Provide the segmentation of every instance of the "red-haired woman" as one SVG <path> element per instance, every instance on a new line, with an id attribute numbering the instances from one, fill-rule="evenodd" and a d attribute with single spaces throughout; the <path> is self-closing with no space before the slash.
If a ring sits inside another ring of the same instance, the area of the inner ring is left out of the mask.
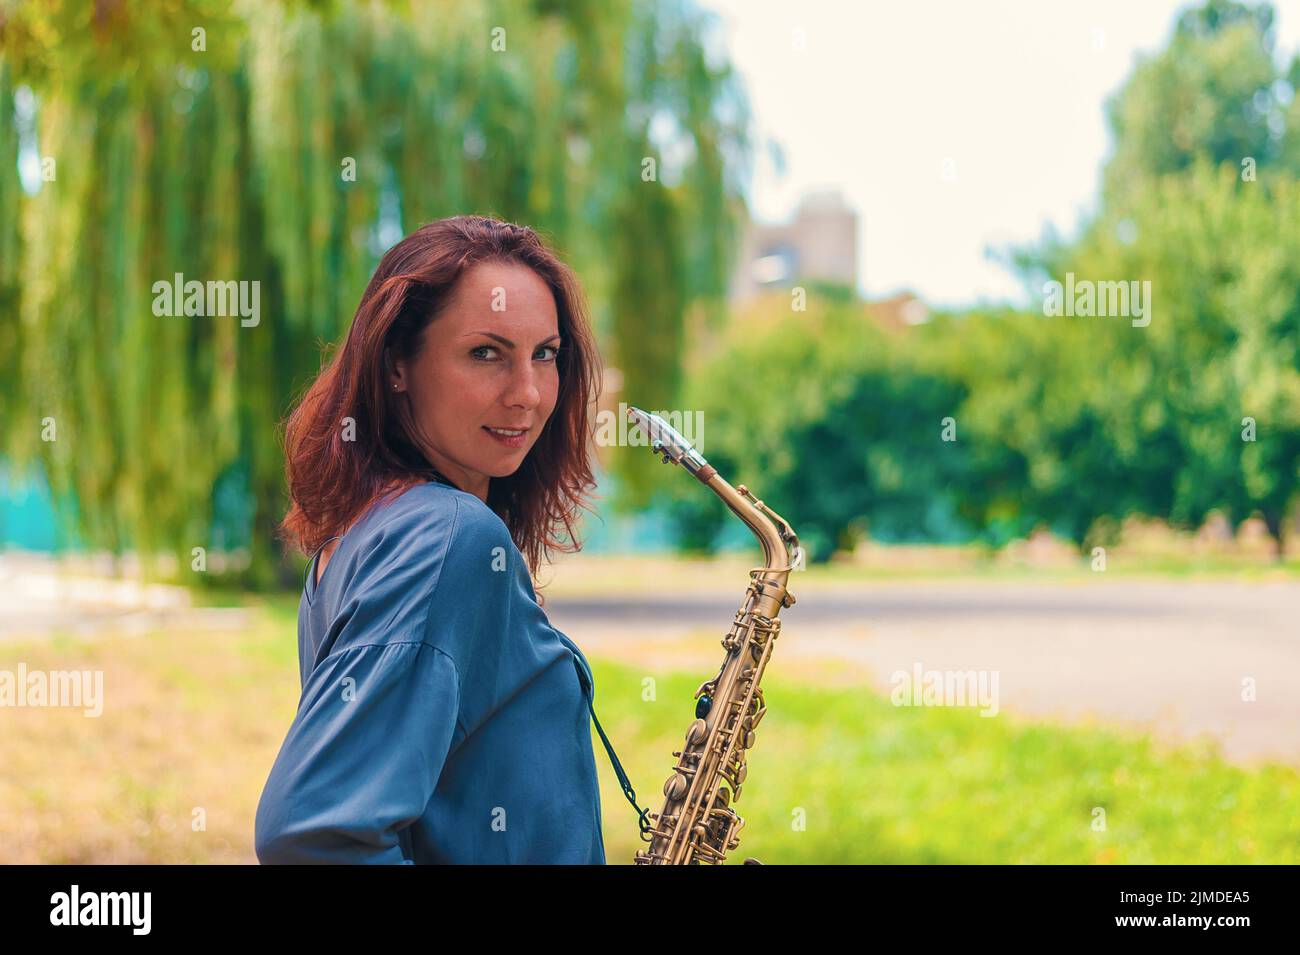
<path id="1" fill-rule="evenodd" d="M 298 615 L 302 699 L 262 794 L 256 818 L 256 852 L 262 863 L 604 862 L 599 795 L 590 734 L 591 673 L 578 647 L 548 623 L 531 580 L 542 558 L 571 540 L 575 515 L 593 481 L 589 461 L 589 402 L 594 399 L 600 363 L 574 274 L 530 229 L 480 216 L 459 216 L 424 226 L 387 251 L 365 291 L 344 344 L 292 413 L 286 429 L 287 472 L 292 504 L 282 529 L 310 560 Z"/>

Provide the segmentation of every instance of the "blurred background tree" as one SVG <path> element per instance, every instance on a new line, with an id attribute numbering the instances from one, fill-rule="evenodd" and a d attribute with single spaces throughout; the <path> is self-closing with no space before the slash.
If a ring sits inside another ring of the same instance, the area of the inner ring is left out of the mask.
<path id="1" fill-rule="evenodd" d="M 1235 527 L 1255 513 L 1262 518 L 1281 556 L 1288 514 L 1300 480 L 1296 397 L 1300 395 L 1300 277 L 1296 271 L 1296 227 L 1300 211 L 1294 176 L 1300 169 L 1300 116 L 1293 82 L 1300 77 L 1300 56 L 1282 69 L 1276 51 L 1272 6 L 1209 0 L 1180 14 L 1168 48 L 1138 66 L 1109 106 L 1115 152 L 1104 173 L 1105 186 L 1098 211 L 1072 242 L 1051 238 L 1015 257 L 1033 290 L 1045 279 L 1146 280 L 1152 283 L 1155 316 L 1148 327 L 1134 328 L 1114 319 L 1056 319 L 1051 346 L 1072 352 L 1092 380 L 1057 382 L 1057 404 L 1083 406 L 1094 393 L 1112 407 L 1103 432 L 1113 447 L 1105 456 L 1137 494 L 1114 490 L 1111 506 L 1098 501 L 1108 518 L 1135 511 L 1194 528 L 1216 509 Z M 1089 481 L 1097 472 L 1080 468 L 1070 478 Z"/>
<path id="2" fill-rule="evenodd" d="M 1192 528 L 1218 510 L 1234 525 L 1260 515 L 1281 552 L 1300 477 L 1300 99 L 1300 58 L 1279 60 L 1272 7 L 1211 0 L 1180 13 L 1165 49 L 1140 61 L 1108 107 L 1114 146 L 1096 211 L 1069 239 L 1052 234 L 1007 256 L 1030 290 L 1031 308 L 967 308 L 903 330 L 886 329 L 855 290 L 796 280 L 809 294 L 803 311 L 787 290 L 732 312 L 726 301 L 749 158 L 746 101 L 701 12 L 687 2 L 269 3 L 165 0 L 144 10 L 118 3 L 0 4 L 0 408 L 10 461 L 39 461 L 91 543 L 118 551 L 171 552 L 187 567 L 192 547 L 249 549 L 248 584 L 290 579 L 272 534 L 284 507 L 279 428 L 287 409 L 319 368 L 320 345 L 338 340 L 382 251 L 423 221 L 467 210 L 492 213 L 540 227 L 581 272 L 605 355 L 623 378 L 617 397 L 644 407 L 703 413 L 706 456 L 735 483 L 750 482 L 800 529 L 816 561 L 863 540 L 1004 543 L 1045 526 L 1085 551 L 1114 541 L 1125 516 L 1137 513 Z M 681 547 L 709 552 L 734 525 L 722 506 L 636 447 L 608 449 L 623 508 L 663 504 Z M 260 280 L 264 320 L 254 329 L 232 320 L 152 317 L 151 283 L 174 276 Z M 1044 281 L 1151 282 L 1151 324 L 1135 328 L 1126 317 L 1051 317 L 1042 312 Z M 56 422 L 58 441 L 41 441 L 43 420 Z"/>
<path id="3" fill-rule="evenodd" d="M 116 552 L 171 553 L 188 568 L 193 547 L 247 550 L 251 558 L 241 582 L 260 585 L 293 579 L 273 535 L 284 508 L 280 425 L 286 412 L 320 367 L 320 345 L 339 340 L 381 252 L 420 224 L 445 215 L 476 211 L 527 223 L 545 233 L 583 276 L 601 341 L 625 374 L 625 393 L 647 404 L 676 403 L 685 308 L 696 305 L 716 321 L 740 208 L 738 171 L 746 154 L 746 106 L 728 65 L 706 55 L 706 16 L 686 2 L 242 2 L 170 0 L 148 5 L 60 0 L 39 4 L 4 1 L 0 11 L 0 358 L 6 456 L 18 467 L 39 461 L 57 498 L 76 511 L 85 540 Z M 260 281 L 262 321 L 254 328 L 229 318 L 170 318 L 151 315 L 152 284 L 180 273 L 188 279 Z M 612 465 L 644 491 L 644 462 L 620 450 Z M 19 178 L 19 165 L 53 159 L 53 175 Z M 44 419 L 54 419 L 56 441 L 40 440 Z M 642 175 L 648 159 L 661 175 Z"/>
<path id="4" fill-rule="evenodd" d="M 1108 104 L 1108 115 L 1116 150 L 1105 171 L 1105 197 L 1108 205 L 1123 205 L 1151 180 L 1190 169 L 1197 161 L 1239 164 L 1247 156 L 1260 166 L 1272 166 L 1281 156 L 1286 126 L 1284 112 L 1294 93 L 1276 64 L 1274 12 L 1270 4 L 1251 6 L 1229 0 L 1210 0 L 1202 5 L 1185 10 L 1178 18 L 1168 47 L 1155 56 L 1139 60 L 1132 76 Z"/>
<path id="5" fill-rule="evenodd" d="M 850 548 L 867 532 L 882 539 L 944 540 L 956 514 L 955 486 L 966 464 L 964 445 L 944 440 L 942 419 L 956 409 L 960 386 L 927 365 L 924 346 L 892 336 L 876 323 L 862 303 L 811 290 L 804 309 L 791 309 L 790 296 L 777 293 L 758 302 L 734 323 L 716 355 L 692 376 L 687 404 L 703 412 L 709 461 L 735 483 L 749 483 L 796 527 L 811 561 L 825 562 L 836 550 Z M 686 481 L 667 489 L 678 526 L 696 548 L 708 550 L 708 540 L 732 519 L 713 495 L 702 496 Z"/>
<path id="6" fill-rule="evenodd" d="M 1300 58 L 1278 65 L 1272 7 L 1211 0 L 1179 15 L 1167 48 L 1139 63 L 1108 109 L 1115 146 L 1096 213 L 1068 241 L 1052 233 L 1007 257 L 1024 278 L 1036 311 L 978 308 L 947 314 L 896 336 L 879 332 L 868 307 L 818 304 L 802 315 L 778 297 L 742 311 L 717 357 L 696 370 L 687 391 L 705 412 L 712 449 L 777 502 L 821 560 L 867 533 L 882 540 L 982 540 L 997 547 L 1042 525 L 1084 550 L 1113 543 L 1124 518 L 1137 513 L 1193 529 L 1217 509 L 1234 528 L 1253 515 L 1261 516 L 1280 554 L 1300 475 L 1300 249 L 1296 248 L 1300 201 L 1295 182 L 1300 117 L 1293 81 L 1300 76 Z M 1046 280 L 1064 281 L 1071 271 L 1079 281 L 1151 283 L 1151 324 L 1137 327 L 1126 317 L 1047 316 L 1042 308 Z M 673 513 L 705 550 L 722 511 L 674 493 Z M 952 441 L 939 439 L 943 421 L 951 421 Z"/>

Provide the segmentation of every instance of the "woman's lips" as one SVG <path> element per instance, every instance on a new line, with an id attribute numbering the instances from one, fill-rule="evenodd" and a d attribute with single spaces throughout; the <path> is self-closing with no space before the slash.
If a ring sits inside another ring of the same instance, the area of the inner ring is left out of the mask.
<path id="1" fill-rule="evenodd" d="M 515 448 L 522 447 L 525 443 L 529 433 L 526 429 L 513 436 L 498 433 L 492 430 L 487 426 L 483 426 L 483 430 L 494 440 L 508 447 Z"/>

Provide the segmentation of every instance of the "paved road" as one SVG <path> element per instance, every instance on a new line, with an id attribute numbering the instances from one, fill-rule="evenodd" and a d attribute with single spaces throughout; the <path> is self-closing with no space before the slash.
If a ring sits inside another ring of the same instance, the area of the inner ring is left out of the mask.
<path id="1" fill-rule="evenodd" d="M 0 649 L 6 641 L 60 634 L 92 637 L 107 631 L 146 633 L 162 630 L 228 630 L 248 626 L 251 615 L 238 608 L 193 608 L 190 594 L 185 588 L 162 585 L 146 585 L 130 580 L 109 578 L 83 570 L 78 573 L 63 573 L 57 561 L 40 555 L 0 554 Z"/>
<path id="2" fill-rule="evenodd" d="M 794 590 L 798 603 L 782 613 L 783 629 L 773 666 L 789 672 L 867 681 L 888 694 L 895 671 L 997 671 L 1000 711 L 1067 721 L 1091 719 L 1112 725 L 1147 729 L 1168 740 L 1185 740 L 1205 733 L 1221 742 L 1227 757 L 1243 762 L 1271 759 L 1300 765 L 1300 583 L 1102 581 L 1077 584 L 902 582 L 832 590 Z M 554 624 L 592 652 L 656 668 L 680 665 L 714 673 L 722 653 L 716 639 L 727 630 L 744 588 L 740 584 L 735 595 L 683 596 L 663 604 L 645 599 L 548 599 L 547 609 Z M 1256 700 L 1243 701 L 1243 680 L 1254 680 Z"/>
<path id="3" fill-rule="evenodd" d="M 1227 756 L 1245 762 L 1266 758 L 1300 765 L 1300 583 L 1168 582 L 1103 579 L 1074 584 L 891 581 L 852 588 L 794 584 L 797 603 L 782 613 L 783 628 L 773 665 L 780 673 L 828 682 L 867 683 L 888 694 L 897 670 L 997 672 L 999 712 L 1073 721 L 1089 718 L 1122 726 L 1145 728 L 1174 741 L 1207 734 L 1222 742 Z M 45 565 L 6 556 L 0 560 L 0 640 L 55 632 L 94 634 L 106 629 L 150 631 L 176 627 L 230 629 L 248 625 L 241 611 L 191 608 L 185 591 L 84 577 L 58 578 Z M 722 658 L 718 641 L 729 626 L 743 593 L 743 578 L 732 593 L 680 595 L 669 599 L 548 597 L 546 607 L 553 622 L 591 652 L 659 670 L 679 667 L 711 676 Z M 1242 701 L 1242 682 L 1255 680 L 1257 700 Z"/>

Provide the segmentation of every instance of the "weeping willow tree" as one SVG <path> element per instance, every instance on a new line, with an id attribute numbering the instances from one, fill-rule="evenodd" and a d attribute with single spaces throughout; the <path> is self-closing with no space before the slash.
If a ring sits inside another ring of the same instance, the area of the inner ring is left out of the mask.
<path id="1" fill-rule="evenodd" d="M 604 2 L 248 3 L 172 0 L 142 6 L 61 1 L 0 6 L 0 359 L 5 454 L 15 463 L 38 461 L 88 544 L 142 555 L 173 554 L 182 568 L 196 567 L 195 549 L 248 552 L 242 582 L 263 585 L 287 573 L 273 530 L 284 509 L 281 427 L 288 408 L 320 368 L 322 343 L 339 340 L 382 250 L 423 222 L 450 214 L 479 211 L 529 223 L 548 235 L 585 281 L 608 364 L 624 370 L 624 393 L 657 408 L 676 401 L 687 314 L 719 314 L 740 205 L 738 180 L 747 154 L 745 105 L 729 69 L 708 56 L 708 21 L 687 3 Z M 154 283 L 193 280 L 259 283 L 259 319 L 158 313 Z M 644 454 L 615 453 L 613 466 L 640 488 Z"/>
<path id="2" fill-rule="evenodd" d="M 13 400 L 18 382 L 19 324 L 16 319 L 19 305 L 19 275 L 20 253 L 18 218 L 21 192 L 17 166 L 18 157 L 14 92 L 9 65 L 0 58 L 0 434 L 12 434 L 16 424 L 13 414 Z"/>

